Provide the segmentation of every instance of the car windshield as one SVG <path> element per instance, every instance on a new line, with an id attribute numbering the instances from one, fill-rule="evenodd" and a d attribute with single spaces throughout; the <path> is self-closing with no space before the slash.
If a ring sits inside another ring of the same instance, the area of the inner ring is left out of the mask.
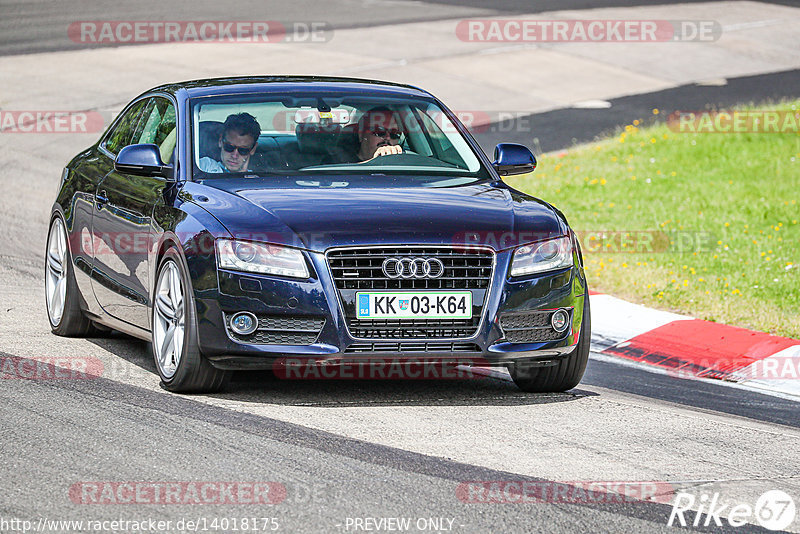
<path id="1" fill-rule="evenodd" d="M 236 176 L 293 176 L 297 179 L 308 179 L 310 175 L 346 175 L 350 181 L 369 182 L 372 177 L 405 176 L 410 181 L 429 185 L 452 186 L 489 178 L 489 173 L 451 118 L 434 100 L 401 96 L 365 96 L 363 92 L 353 94 L 327 93 L 238 95 L 196 99 L 192 100 L 193 164 L 195 181 Z"/>

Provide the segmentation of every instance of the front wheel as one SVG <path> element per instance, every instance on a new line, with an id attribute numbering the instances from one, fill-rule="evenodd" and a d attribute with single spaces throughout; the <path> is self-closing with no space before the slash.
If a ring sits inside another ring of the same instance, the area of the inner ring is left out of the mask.
<path id="1" fill-rule="evenodd" d="M 229 376 L 228 372 L 214 368 L 201 354 L 199 348 L 194 301 L 188 275 L 182 259 L 175 249 L 171 248 L 164 255 L 159 267 L 152 305 L 152 344 L 155 363 L 164 388 L 174 392 L 211 392 L 220 390 Z"/>
<path id="2" fill-rule="evenodd" d="M 578 385 L 583 376 L 587 364 L 591 340 L 591 321 L 588 291 L 584 301 L 580 337 L 576 349 L 569 355 L 561 359 L 555 365 L 543 367 L 530 367 L 522 365 L 512 365 L 509 370 L 513 380 L 520 389 L 527 392 L 562 392 L 573 388 Z"/>

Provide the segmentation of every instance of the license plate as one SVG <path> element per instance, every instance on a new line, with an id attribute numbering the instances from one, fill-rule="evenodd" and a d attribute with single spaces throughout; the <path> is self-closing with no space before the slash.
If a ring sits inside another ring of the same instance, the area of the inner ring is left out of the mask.
<path id="1" fill-rule="evenodd" d="M 358 319 L 422 319 L 429 318 L 452 319 L 468 319 L 472 317 L 472 294 L 468 291 L 445 292 L 435 291 L 426 292 L 357 292 L 356 297 L 356 310 Z"/>

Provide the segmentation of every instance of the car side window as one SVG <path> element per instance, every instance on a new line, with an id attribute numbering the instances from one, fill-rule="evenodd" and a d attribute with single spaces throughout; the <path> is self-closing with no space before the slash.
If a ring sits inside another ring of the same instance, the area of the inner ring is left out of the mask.
<path id="1" fill-rule="evenodd" d="M 445 115 L 440 111 L 436 109 L 432 110 L 419 110 L 418 118 L 424 125 L 424 130 L 436 158 L 462 168 L 468 168 L 463 159 L 459 156 L 458 152 L 442 130 L 442 126 L 452 131 L 456 131 L 455 127 Z M 429 112 L 433 112 L 438 121 L 428 115 Z"/>
<path id="2" fill-rule="evenodd" d="M 140 144 L 156 144 L 160 149 L 162 161 L 167 163 L 171 162 L 176 142 L 176 115 L 175 108 L 169 100 L 159 97 L 154 97 L 148 102 L 138 126 L 133 136 L 133 143 Z"/>
<path id="3" fill-rule="evenodd" d="M 115 155 L 124 147 L 130 144 L 133 132 L 137 127 L 143 107 L 147 101 L 141 100 L 135 104 L 125 113 L 107 139 L 104 146 L 110 152 Z"/>

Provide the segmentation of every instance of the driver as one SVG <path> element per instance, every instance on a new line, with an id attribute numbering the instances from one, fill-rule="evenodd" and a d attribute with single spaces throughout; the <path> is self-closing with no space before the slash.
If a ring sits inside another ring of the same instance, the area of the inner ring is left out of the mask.
<path id="1" fill-rule="evenodd" d="M 200 158 L 199 167 L 202 171 L 210 173 L 235 172 L 244 172 L 249 170 L 250 157 L 255 153 L 258 145 L 257 141 L 261 132 L 260 125 L 252 115 L 244 112 L 230 115 L 226 118 L 218 143 L 220 150 L 220 161 L 207 157 Z"/>
<path id="2" fill-rule="evenodd" d="M 340 147 L 332 154 L 333 163 L 361 163 L 381 156 L 403 154 L 403 149 L 399 144 L 402 137 L 402 132 L 399 119 L 392 110 L 384 106 L 378 106 L 370 109 L 362 115 L 357 124 L 357 143 L 348 148 Z"/>

